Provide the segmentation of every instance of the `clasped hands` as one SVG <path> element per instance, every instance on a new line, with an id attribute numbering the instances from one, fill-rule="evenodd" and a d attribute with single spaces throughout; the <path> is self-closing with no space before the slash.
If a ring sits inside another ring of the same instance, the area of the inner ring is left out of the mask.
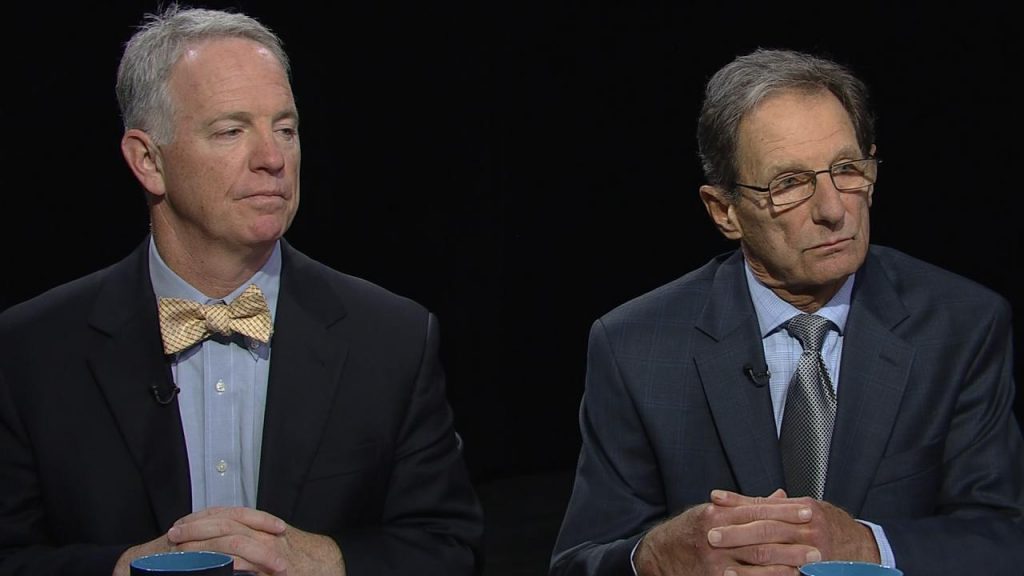
<path id="1" fill-rule="evenodd" d="M 753 497 L 722 490 L 712 490 L 710 502 L 693 507 L 653 528 L 644 536 L 634 556 L 634 564 L 640 576 L 711 576 L 796 575 L 799 565 L 820 560 L 856 560 L 879 562 L 879 553 L 871 530 L 841 509 L 826 502 L 809 498 L 789 498 L 781 488 L 767 497 Z"/>
<path id="2" fill-rule="evenodd" d="M 262 576 L 344 576 L 345 572 L 341 553 L 334 541 L 329 537 L 302 531 L 290 526 L 282 520 L 266 512 L 244 507 L 215 507 L 192 513 L 176 521 L 166 534 L 149 542 L 130 548 L 121 556 L 114 570 L 114 576 L 128 576 L 130 572 L 130 561 L 139 556 L 174 551 L 204 550 L 221 552 L 233 556 L 235 571 L 250 571 Z"/>

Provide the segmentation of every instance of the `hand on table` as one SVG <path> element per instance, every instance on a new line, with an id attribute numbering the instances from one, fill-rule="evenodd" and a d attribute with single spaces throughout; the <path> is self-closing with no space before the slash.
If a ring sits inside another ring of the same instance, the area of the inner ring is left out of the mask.
<path id="1" fill-rule="evenodd" d="M 712 545 L 716 547 L 731 547 L 756 545 L 773 542 L 811 546 L 819 552 L 822 560 L 838 560 L 861 561 L 878 563 L 880 558 L 876 543 L 870 528 L 852 518 L 847 512 L 827 502 L 807 497 L 789 499 L 781 489 L 766 499 L 758 499 L 727 491 L 713 491 L 711 500 L 716 506 L 741 508 L 750 506 L 761 500 L 767 505 L 794 504 L 804 507 L 810 511 L 809 520 L 801 523 L 772 522 L 759 524 L 758 529 L 764 531 L 762 536 L 742 526 L 726 525 L 708 532 L 709 542 L 718 538 Z"/>
<path id="2" fill-rule="evenodd" d="M 714 490 L 709 503 L 698 505 L 655 527 L 645 535 L 635 555 L 635 564 L 640 575 L 720 576 L 729 572 L 738 576 L 755 575 L 795 575 L 797 566 L 822 559 L 834 559 L 878 561 L 878 553 L 871 531 L 840 509 L 827 503 L 809 498 L 790 498 L 780 489 L 768 497 L 751 497 L 727 491 Z"/>
<path id="3" fill-rule="evenodd" d="M 239 507 L 220 507 L 206 509 L 186 516 L 178 520 L 166 535 L 127 550 L 119 560 L 114 572 L 114 576 L 129 576 L 130 561 L 139 556 L 170 551 L 207 550 L 225 553 L 234 557 L 234 570 L 272 576 L 345 576 L 343 557 L 336 544 L 331 538 L 298 530 L 273 515 L 255 509 Z"/>

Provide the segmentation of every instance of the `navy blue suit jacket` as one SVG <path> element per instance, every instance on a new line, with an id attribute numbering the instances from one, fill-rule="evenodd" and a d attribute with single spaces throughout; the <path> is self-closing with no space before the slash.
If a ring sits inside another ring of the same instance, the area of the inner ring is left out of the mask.
<path id="1" fill-rule="evenodd" d="M 283 242 L 281 283 L 273 339 L 256 506 L 303 530 L 329 535 L 340 544 L 349 574 L 450 576 L 478 572 L 483 516 L 463 463 L 444 390 L 444 379 L 438 356 L 438 327 L 432 315 L 418 304 L 313 261 Z M 150 386 L 170 387 L 170 370 L 161 348 L 156 301 L 148 274 L 147 241 L 119 264 L 48 292 L 0 314 L 0 574 L 109 575 L 122 550 L 164 534 L 174 521 L 191 512 L 189 469 L 178 404 L 159 405 Z"/>
<path id="2" fill-rule="evenodd" d="M 824 499 L 884 528 L 899 567 L 909 576 L 1020 573 L 1024 560 L 1024 459 L 1020 428 L 1013 415 L 1011 312 L 1005 299 L 980 285 L 891 249 L 873 246 L 856 277 L 844 340 L 837 412 Z M 619 307 L 595 322 L 590 333 L 587 380 L 580 415 L 583 442 L 575 485 L 553 555 L 552 575 L 631 575 L 630 552 L 642 534 L 653 525 L 707 499 L 716 487 L 764 497 L 785 484 L 768 386 L 756 386 L 744 372 L 744 365 L 764 366 L 763 346 L 738 251 L 716 258 L 698 270 Z"/>

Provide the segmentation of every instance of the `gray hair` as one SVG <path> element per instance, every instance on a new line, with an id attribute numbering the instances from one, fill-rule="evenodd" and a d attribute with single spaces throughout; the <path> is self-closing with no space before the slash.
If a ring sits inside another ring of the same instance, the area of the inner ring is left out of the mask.
<path id="1" fill-rule="evenodd" d="M 707 183 L 723 188 L 733 200 L 740 194 L 733 184 L 737 176 L 736 157 L 739 125 L 742 119 L 767 97 L 779 91 L 795 90 L 809 92 L 828 91 L 835 95 L 850 116 L 861 151 L 867 155 L 874 140 L 874 117 L 868 106 L 868 91 L 866 85 L 843 66 L 831 60 L 795 51 L 759 49 L 749 54 L 738 57 L 715 73 L 706 85 L 705 96 L 698 121 L 697 135 L 700 158 Z"/>
<path id="2" fill-rule="evenodd" d="M 116 93 L 125 129 L 135 128 L 148 132 L 159 145 L 169 143 L 173 138 L 173 118 L 174 110 L 168 87 L 171 69 L 190 45 L 203 40 L 221 38 L 246 38 L 261 44 L 277 57 L 290 78 L 290 66 L 280 38 L 268 28 L 246 14 L 204 9 L 186 8 L 173 4 L 159 14 L 148 14 L 145 21 L 127 43 L 117 73 Z"/>

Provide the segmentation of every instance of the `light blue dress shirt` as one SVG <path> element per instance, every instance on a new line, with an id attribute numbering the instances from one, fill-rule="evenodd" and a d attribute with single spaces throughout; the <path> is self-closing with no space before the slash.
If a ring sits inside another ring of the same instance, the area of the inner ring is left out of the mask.
<path id="1" fill-rule="evenodd" d="M 803 350 L 799 341 L 784 328 L 785 323 L 802 312 L 778 296 L 755 278 L 749 266 L 745 264 L 746 279 L 757 316 L 768 369 L 770 373 L 769 385 L 772 401 L 777 433 L 780 431 L 789 383 L 795 371 L 798 359 Z M 829 302 L 815 313 L 828 319 L 834 324 L 834 328 L 827 333 L 822 346 L 822 354 L 834 389 L 838 392 L 843 341 L 855 275 L 851 275 Z M 881 564 L 895 568 L 895 560 L 889 543 L 881 526 L 858 519 L 871 529 L 880 552 Z"/>
<path id="2" fill-rule="evenodd" d="M 238 506 L 255 507 L 257 491 L 270 355 L 270 346 L 237 334 L 229 338 L 213 337 L 173 356 L 171 368 L 174 382 L 180 389 L 178 398 L 189 463 L 193 512 L 215 506 Z M 230 303 L 254 282 L 264 294 L 273 320 L 276 315 L 281 266 L 280 242 L 276 245 L 270 259 L 252 278 L 222 300 L 209 298 L 190 285 L 168 267 L 161 258 L 151 237 L 149 253 L 150 275 L 156 297 L 184 298 L 206 304 Z"/>

